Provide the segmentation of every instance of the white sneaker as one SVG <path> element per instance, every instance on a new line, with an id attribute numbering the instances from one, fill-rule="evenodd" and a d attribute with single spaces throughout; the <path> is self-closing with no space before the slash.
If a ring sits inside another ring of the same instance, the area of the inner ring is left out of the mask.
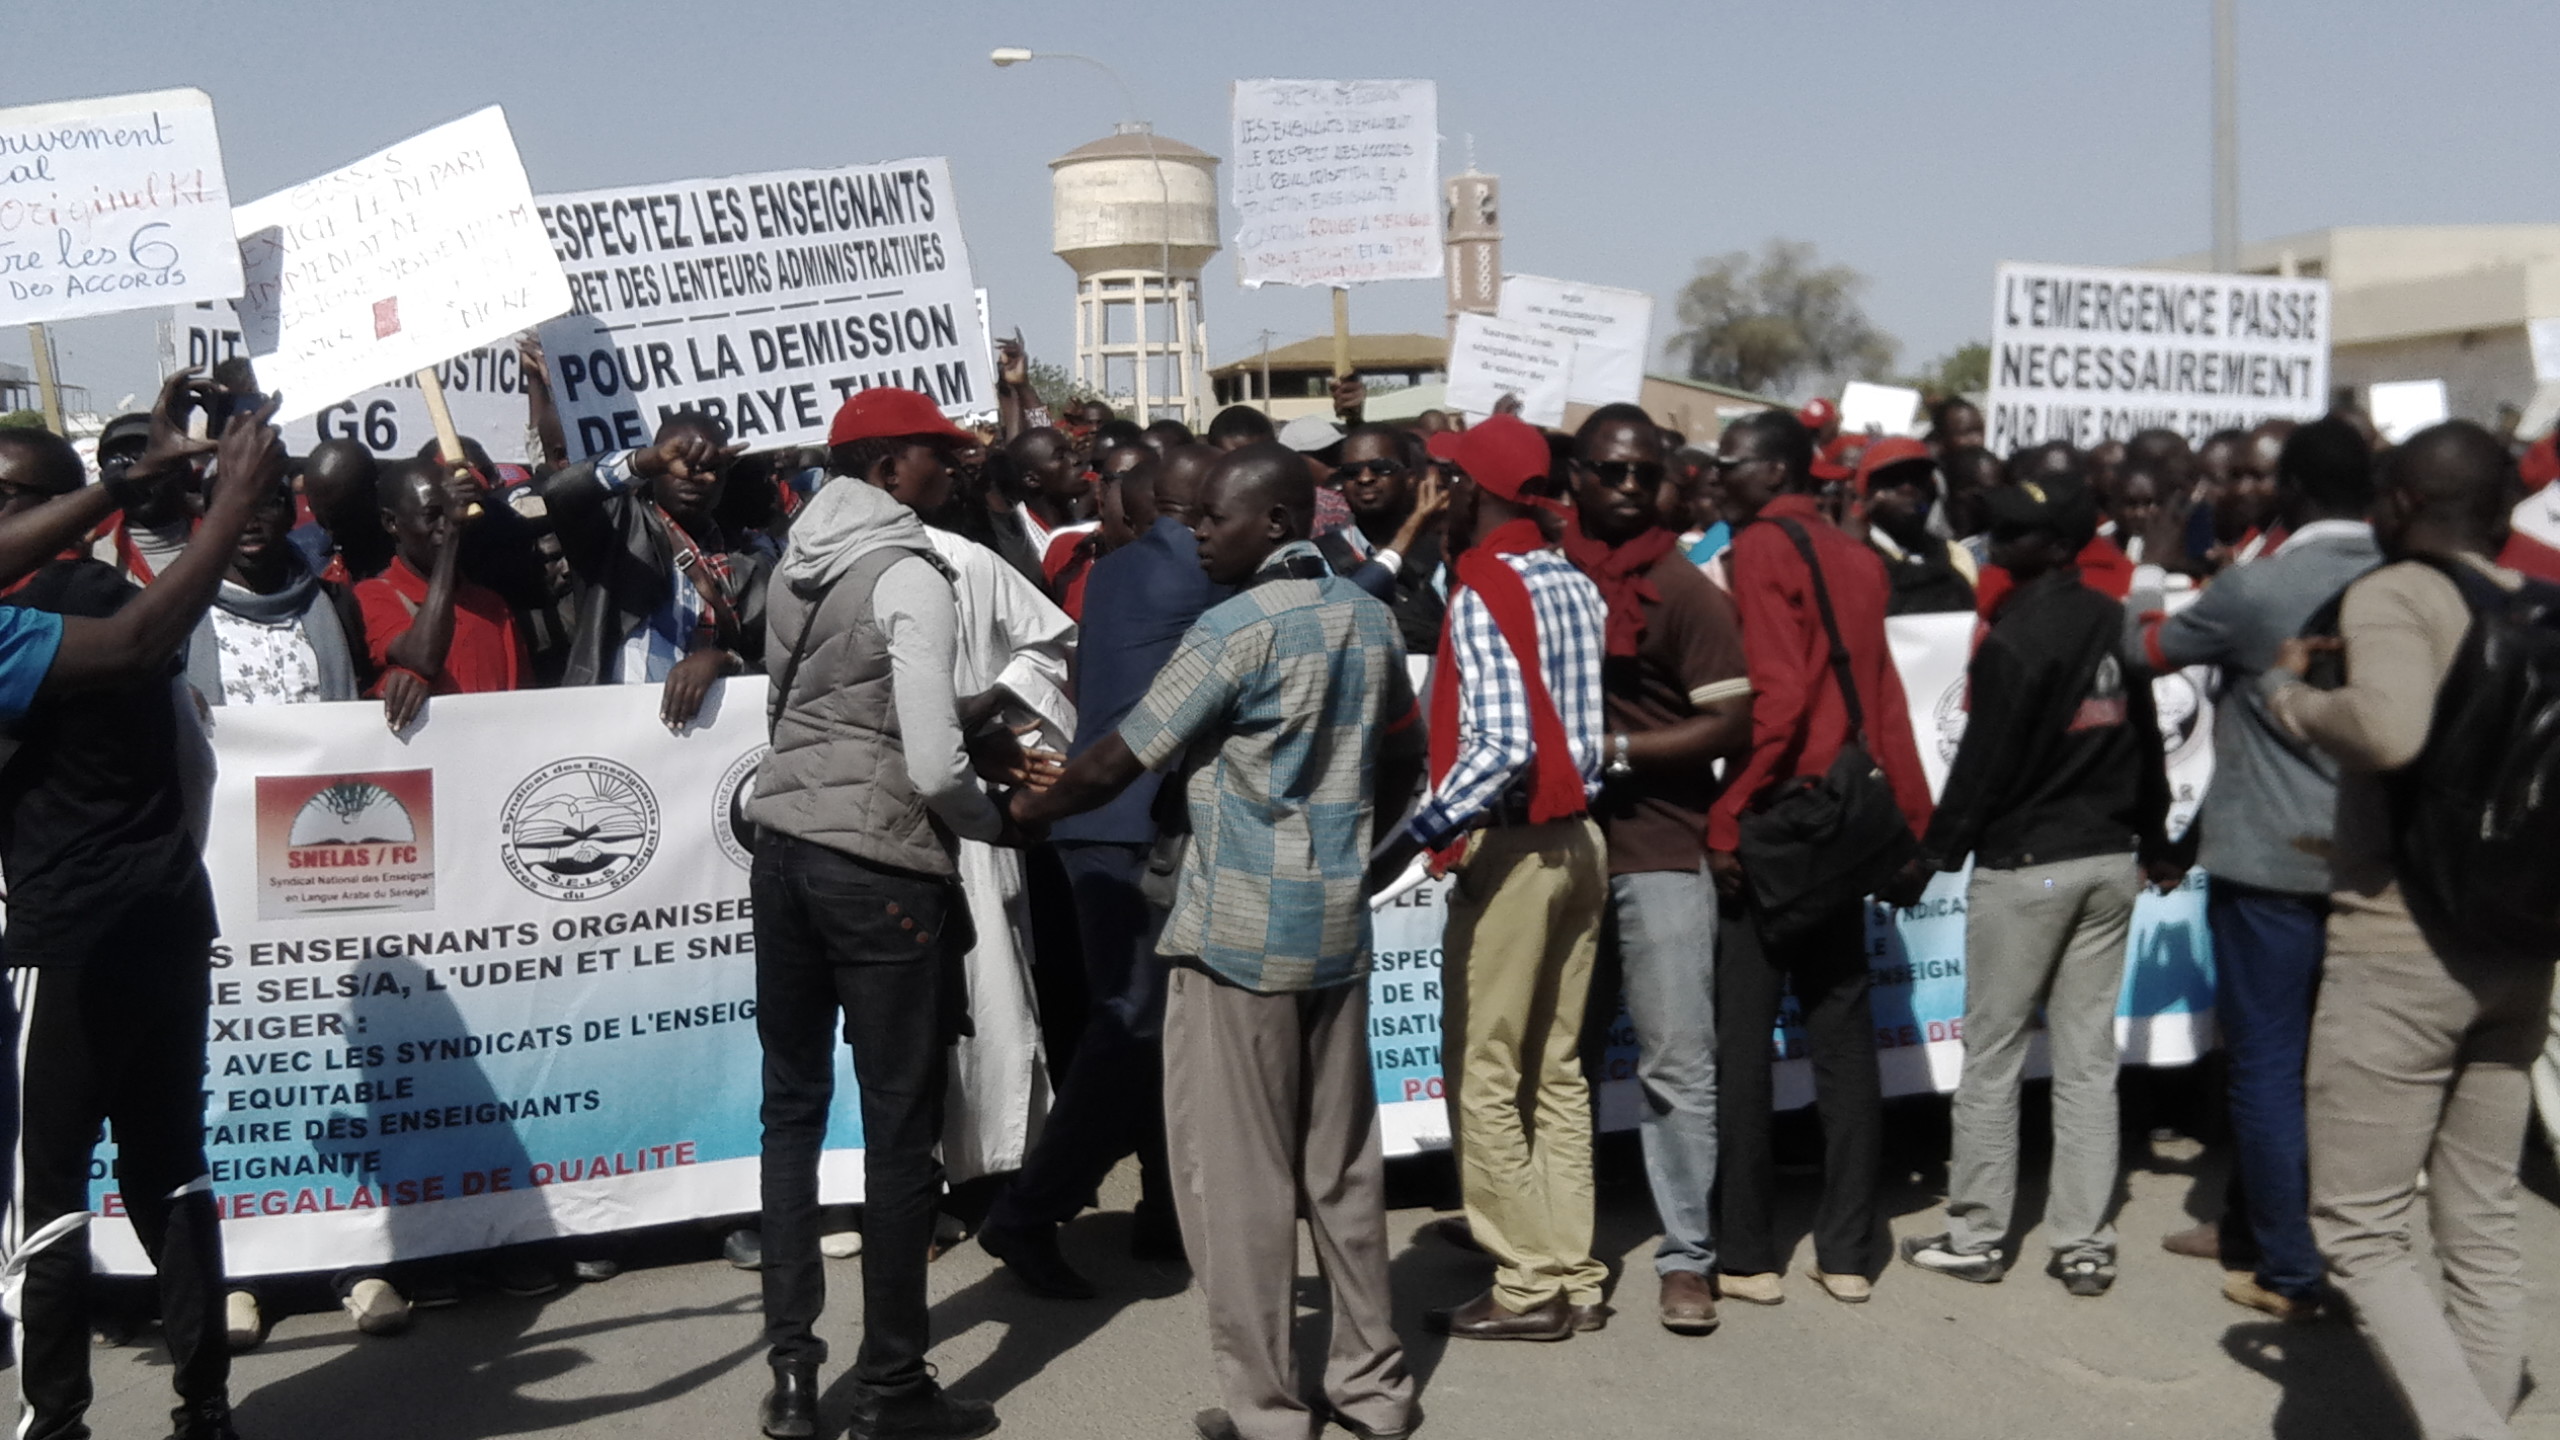
<path id="1" fill-rule="evenodd" d="M 406 1330 L 412 1321 L 412 1307 L 396 1288 L 382 1278 L 366 1278 L 356 1282 L 341 1300 L 341 1305 L 361 1333 L 376 1336 L 394 1335 Z"/>
<path id="2" fill-rule="evenodd" d="M 859 1230 L 828 1233 L 821 1237 L 820 1246 L 823 1256 L 832 1259 L 846 1259 L 858 1256 L 863 1252 L 864 1237 Z"/>
<path id="3" fill-rule="evenodd" d="M 256 1296 L 246 1290 L 234 1290 L 227 1294 L 225 1312 L 225 1331 L 228 1348 L 236 1354 L 256 1348 L 266 1336 L 266 1326 Z"/>

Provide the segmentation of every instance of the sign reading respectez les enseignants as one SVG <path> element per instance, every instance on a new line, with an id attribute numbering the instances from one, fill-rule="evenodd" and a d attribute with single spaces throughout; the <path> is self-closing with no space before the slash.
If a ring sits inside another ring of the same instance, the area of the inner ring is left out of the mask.
<path id="1" fill-rule="evenodd" d="M 0 110 L 0 324 L 42 322 L 240 294 L 243 278 L 212 104 L 202 90 L 180 89 Z"/>
<path id="2" fill-rule="evenodd" d="M 2330 294 L 2326 280 L 2002 262 L 1997 271 L 1992 316 L 1987 445 L 1995 454 L 2058 439 L 2085 448 L 2154 427 L 2177 431 L 2196 444 L 2218 429 L 2250 427 L 2275 418 L 2308 420 L 2327 412 L 2331 333 Z"/>
<path id="3" fill-rule="evenodd" d="M 835 170 L 778 172 L 545 196 L 539 214 L 575 297 L 574 310 L 540 329 L 555 394 L 573 452 L 589 456 L 644 444 L 664 417 L 686 407 L 711 414 L 754 448 L 824 443 L 829 423 L 844 399 L 867 387 L 896 387 L 925 393 L 951 416 L 993 408 L 993 375 L 947 159 L 927 157 Z"/>

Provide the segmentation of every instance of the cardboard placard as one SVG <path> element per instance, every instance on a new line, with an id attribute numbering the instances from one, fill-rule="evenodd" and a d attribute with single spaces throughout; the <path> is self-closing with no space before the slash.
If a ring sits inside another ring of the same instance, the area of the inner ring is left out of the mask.
<path id="1" fill-rule="evenodd" d="M 1840 433 L 1911 437 L 1919 434 L 1922 397 L 1917 389 L 1852 380 L 1845 385 L 1839 403 Z"/>
<path id="2" fill-rule="evenodd" d="M 2368 387 L 2367 411 L 2376 429 L 2390 443 L 2396 446 L 2421 430 L 2451 418 L 2447 385 L 2441 378 L 2408 381 L 2380 382 Z"/>
<path id="3" fill-rule="evenodd" d="M 1517 395 L 1522 403 L 1520 418 L 1531 425 L 1546 427 L 1561 425 L 1567 407 L 1574 343 L 1558 335 L 1473 314 L 1458 315 L 1449 355 L 1446 403 L 1476 420 L 1488 416 L 1505 394 Z"/>
<path id="4" fill-rule="evenodd" d="M 1993 299 L 1987 445 L 1996 455 L 2055 439 L 2086 448 L 2155 427 L 2179 431 L 2194 445 L 2219 429 L 2251 427 L 2272 418 L 2312 420 L 2327 411 L 2331 334 L 2330 292 L 2326 280 L 2003 262 L 1997 269 Z"/>
<path id="5" fill-rule="evenodd" d="M 0 324 L 43 322 L 239 295 L 242 273 L 211 99 L 199 89 L 177 89 L 0 110 Z"/>
<path id="6" fill-rule="evenodd" d="M 1258 79 L 1233 82 L 1230 199 L 1239 225 L 1233 236 L 1240 283 L 1340 286 L 1384 280 L 1440 278 L 1443 273 L 1442 206 L 1437 169 L 1436 84 L 1428 80 L 1339 81 Z"/>
<path id="7" fill-rule="evenodd" d="M 571 453 L 590 456 L 646 443 L 665 416 L 688 407 L 713 415 L 753 448 L 825 443 L 829 423 L 842 402 L 861 389 L 883 386 L 918 390 L 954 417 L 994 409 L 994 378 L 947 159 L 924 157 L 834 170 L 777 172 L 544 196 L 538 206 L 560 264 L 568 268 L 575 309 L 540 328 Z"/>
<path id="8" fill-rule="evenodd" d="M 529 410 L 516 345 L 511 340 L 470 350 L 434 365 L 460 435 L 480 442 L 495 461 L 524 464 L 528 458 Z M 405 376 L 370 388 L 281 427 L 288 451 L 301 456 L 325 441 L 355 439 L 378 459 L 413 458 L 435 437 L 415 376 Z M 183 365 L 205 369 L 247 351 L 234 307 L 227 302 L 209 302 L 173 310 L 162 335 L 161 374 Z"/>
<path id="9" fill-rule="evenodd" d="M 569 289 L 543 232 L 504 113 L 494 105 L 387 148 L 349 166 L 242 207 L 235 214 L 246 287 L 238 307 L 242 331 L 262 389 L 284 396 L 279 421 L 299 420 L 366 390 L 515 334 L 568 308 Z"/>
<path id="10" fill-rule="evenodd" d="M 1653 298 L 1646 292 L 1557 280 L 1533 275 L 1517 274 L 1504 276 L 1496 317 L 1507 324 L 1526 326 L 1570 340 L 1574 347 L 1567 397 L 1572 404 L 1597 405 L 1640 402 L 1646 357 L 1649 353 Z"/>

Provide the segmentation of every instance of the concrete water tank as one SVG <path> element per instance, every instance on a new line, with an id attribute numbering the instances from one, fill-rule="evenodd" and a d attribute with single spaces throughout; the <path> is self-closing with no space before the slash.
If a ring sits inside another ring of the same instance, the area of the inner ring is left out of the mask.
<path id="1" fill-rule="evenodd" d="M 1116 134 L 1088 143 L 1050 162 L 1053 173 L 1053 250 L 1082 277 L 1115 271 L 1141 271 L 1193 277 L 1219 248 L 1217 158 L 1178 140 L 1152 134 L 1142 121 L 1122 124 Z"/>

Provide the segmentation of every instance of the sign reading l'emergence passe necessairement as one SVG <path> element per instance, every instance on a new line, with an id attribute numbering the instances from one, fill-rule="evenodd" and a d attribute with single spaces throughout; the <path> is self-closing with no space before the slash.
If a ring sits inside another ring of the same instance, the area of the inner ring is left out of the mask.
<path id="1" fill-rule="evenodd" d="M 1430 80 L 1343 81 L 1258 79 L 1233 82 L 1230 200 L 1239 222 L 1233 238 L 1239 279 L 1245 285 L 1342 286 L 1383 280 L 1439 278 L 1443 274 L 1442 209 L 1437 170 L 1436 85 Z"/>
<path id="2" fill-rule="evenodd" d="M 245 284 L 237 313 L 261 388 L 284 397 L 277 419 L 290 423 L 366 390 L 517 333 L 568 308 L 567 286 L 545 240 L 503 111 L 493 106 L 398 143 L 351 165 L 241 207 L 234 213 Z"/>
<path id="3" fill-rule="evenodd" d="M 179 89 L 0 110 L 0 324 L 40 322 L 239 295 L 242 273 L 211 99 L 201 90 Z"/>
<path id="4" fill-rule="evenodd" d="M 993 378 L 948 162 L 932 156 L 836 170 L 777 172 L 544 196 L 540 218 L 574 295 L 574 309 L 540 330 L 572 453 L 590 456 L 645 443 L 665 416 L 689 407 L 713 415 L 754 448 L 823 443 L 835 409 L 860 389 L 883 386 L 919 390 L 952 416 L 994 407 Z"/>
<path id="5" fill-rule="evenodd" d="M 2002 262 L 1997 271 L 1992 316 L 1987 446 L 1997 454 L 2056 439 L 2085 448 L 2154 427 L 2175 430 L 2197 444 L 2218 429 L 2250 427 L 2269 419 L 2313 419 L 2329 409 L 2330 295 L 2326 280 Z"/>

